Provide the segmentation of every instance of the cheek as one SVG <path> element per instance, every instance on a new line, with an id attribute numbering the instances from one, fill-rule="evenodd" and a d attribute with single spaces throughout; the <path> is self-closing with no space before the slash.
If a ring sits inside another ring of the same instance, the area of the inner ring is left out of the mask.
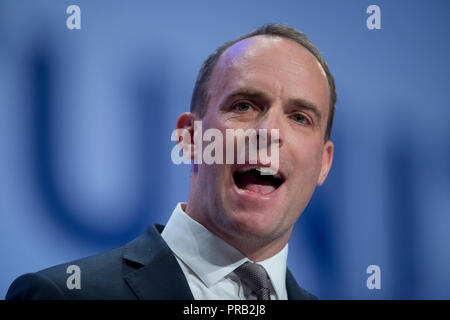
<path id="1" fill-rule="evenodd" d="M 320 173 L 322 162 L 322 149 L 321 142 L 318 143 L 315 141 L 304 140 L 302 143 L 297 143 L 297 145 L 293 148 L 291 153 L 292 157 L 292 165 L 296 175 L 298 176 L 302 176 L 303 180 L 303 184 L 309 182 L 315 185 L 315 181 L 318 177 Z"/>
<path id="2" fill-rule="evenodd" d="M 222 180 L 224 173 L 220 165 L 213 165 L 203 164 L 199 166 L 199 179 L 203 188 L 203 192 L 208 192 L 211 190 L 210 189 L 214 188 L 218 181 L 222 181 Z"/>

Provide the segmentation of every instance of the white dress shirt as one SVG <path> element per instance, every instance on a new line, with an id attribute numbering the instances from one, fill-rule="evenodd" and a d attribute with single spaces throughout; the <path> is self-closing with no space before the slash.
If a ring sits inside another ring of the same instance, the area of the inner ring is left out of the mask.
<path id="1" fill-rule="evenodd" d="M 195 300 L 248 300 L 256 299 L 255 295 L 249 293 L 249 289 L 241 283 L 240 279 L 233 271 L 244 262 L 251 261 L 241 253 L 186 214 L 182 208 L 182 203 L 178 203 L 162 233 L 163 238 L 173 252 L 185 275 Z M 266 270 L 271 281 L 271 300 L 287 300 L 286 283 L 286 266 L 288 250 L 288 244 L 282 250 L 270 258 L 259 262 Z"/>

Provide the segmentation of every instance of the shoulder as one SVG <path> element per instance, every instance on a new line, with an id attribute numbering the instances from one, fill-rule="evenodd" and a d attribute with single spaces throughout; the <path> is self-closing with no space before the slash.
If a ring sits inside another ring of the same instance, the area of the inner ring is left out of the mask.
<path id="1" fill-rule="evenodd" d="M 102 296 L 114 295 L 110 290 L 120 285 L 122 264 L 121 259 L 123 246 L 104 253 L 91 256 L 86 258 L 75 260 L 45 269 L 38 272 L 25 274 L 17 278 L 11 285 L 5 299 L 93 299 L 97 298 L 91 294 L 94 292 Z M 89 290 L 95 288 L 97 290 Z"/>
<path id="2" fill-rule="evenodd" d="M 6 295 L 6 300 L 21 299 L 115 299 L 135 299 L 136 297 L 124 279 L 125 274 L 135 271 L 138 263 L 132 259 L 127 259 L 128 256 L 139 258 L 146 255 L 159 246 L 159 233 L 151 226 L 146 232 L 137 238 L 121 247 L 99 254 L 61 264 L 33 273 L 27 273 L 17 278 L 11 285 Z"/>

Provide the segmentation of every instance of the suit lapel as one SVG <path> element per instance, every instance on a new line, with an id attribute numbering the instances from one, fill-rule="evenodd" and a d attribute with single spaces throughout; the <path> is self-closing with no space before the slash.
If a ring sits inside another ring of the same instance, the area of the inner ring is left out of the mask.
<path id="1" fill-rule="evenodd" d="M 288 300 L 316 300 L 317 298 L 300 287 L 297 283 L 295 279 L 289 269 L 287 269 L 286 272 L 286 287 L 288 298 Z"/>
<path id="2" fill-rule="evenodd" d="M 175 299 L 192 300 L 194 299 L 186 279 L 175 257 L 161 236 L 163 226 L 157 225 L 152 225 L 144 234 L 125 246 L 123 257 L 125 261 L 126 267 L 124 265 L 124 278 L 132 290 L 139 299 L 150 300 Z"/>

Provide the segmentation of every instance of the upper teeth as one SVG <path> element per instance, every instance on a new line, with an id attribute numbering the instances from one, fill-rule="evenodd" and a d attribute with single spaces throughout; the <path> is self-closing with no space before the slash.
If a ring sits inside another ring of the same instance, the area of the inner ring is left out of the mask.
<path id="1" fill-rule="evenodd" d="M 254 169 L 260 172 L 261 175 L 272 175 L 275 177 L 273 178 L 281 179 L 281 175 L 274 169 L 269 167 L 249 166 L 248 167 L 244 167 L 239 169 L 238 172 L 243 173 L 251 170 Z"/>

